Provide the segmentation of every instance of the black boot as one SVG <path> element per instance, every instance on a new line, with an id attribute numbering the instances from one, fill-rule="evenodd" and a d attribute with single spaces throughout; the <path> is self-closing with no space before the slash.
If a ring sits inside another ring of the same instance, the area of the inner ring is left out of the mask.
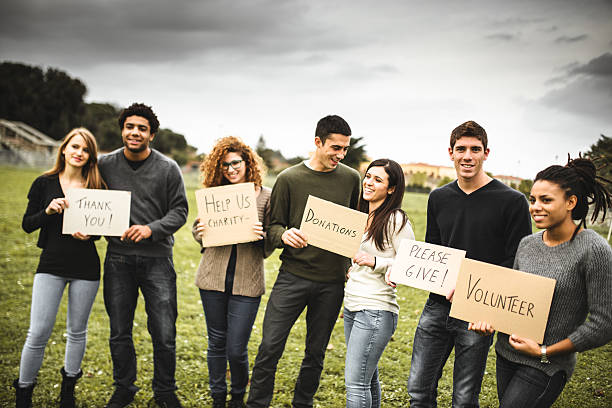
<path id="1" fill-rule="evenodd" d="M 226 394 L 224 393 L 212 393 L 212 395 L 213 403 L 212 408 L 225 408 L 226 406 Z"/>
<path id="2" fill-rule="evenodd" d="M 16 408 L 32 408 L 32 395 L 35 383 L 27 387 L 19 387 L 19 380 L 15 379 L 13 383 L 13 387 L 15 388 L 16 392 Z"/>
<path id="3" fill-rule="evenodd" d="M 228 407 L 231 408 L 246 408 L 246 406 L 244 402 L 244 394 L 236 394 L 232 393 L 231 395 L 231 399 L 229 402 Z"/>
<path id="4" fill-rule="evenodd" d="M 72 377 L 68 376 L 63 366 L 60 371 L 62 375 L 62 381 L 60 397 L 60 408 L 76 408 L 76 403 L 74 393 L 75 385 L 78 380 L 83 375 L 81 370 L 76 376 Z"/>

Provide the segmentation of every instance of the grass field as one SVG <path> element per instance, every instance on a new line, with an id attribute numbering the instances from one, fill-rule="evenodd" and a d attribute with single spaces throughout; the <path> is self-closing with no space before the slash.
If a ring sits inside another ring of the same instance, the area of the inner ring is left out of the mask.
<path id="1" fill-rule="evenodd" d="M 32 282 L 40 251 L 36 246 L 37 232 L 29 235 L 21 230 L 21 219 L 26 206 L 26 194 L 31 183 L 39 172 L 0 167 L 0 232 L 4 240 L 0 252 L 0 406 L 9 407 L 15 395 L 10 385 L 17 376 L 21 350 L 28 329 Z M 174 259 L 177 273 L 179 312 L 177 327 L 177 373 L 178 393 L 185 407 L 210 407 L 206 361 L 206 328 L 198 291 L 193 282 L 200 252 L 187 227 L 183 227 L 176 235 Z M 401 310 L 397 329 L 379 364 L 383 393 L 383 407 L 407 407 L 408 399 L 405 384 L 410 364 L 413 336 L 427 293 L 401 286 L 398 293 Z M 82 367 L 85 375 L 78 384 L 77 395 L 80 407 L 102 407 L 112 393 L 112 368 L 108 346 L 109 325 L 100 289 L 90 318 L 88 346 Z M 604 347 L 580 355 L 575 373 L 555 407 L 612 407 L 612 343 Z M 34 407 L 56 406 L 65 342 L 66 298 L 64 298 L 38 379 L 34 394 Z M 344 376 L 345 349 L 342 322 L 340 318 L 332 334 L 320 388 L 314 400 L 317 407 L 343 407 L 345 403 Z M 277 372 L 273 407 L 289 407 L 293 388 L 303 354 L 305 327 L 303 315 L 293 329 Z M 141 388 L 132 407 L 147 407 L 151 400 L 152 354 L 150 338 L 146 328 L 146 317 L 141 297 L 135 320 L 134 339 L 138 355 L 139 374 L 137 384 Z M 268 293 L 264 296 L 249 346 L 250 361 L 252 365 L 261 337 L 261 325 L 269 291 L 275 279 L 279 263 L 277 251 L 265 262 Z M 406 194 L 404 204 L 414 226 L 417 239 L 424 239 L 426 194 Z M 495 380 L 495 355 L 490 351 L 480 402 L 483 407 L 497 407 Z M 439 407 L 449 407 L 452 390 L 452 357 L 439 384 Z M 194 182 L 189 182 L 188 189 L 191 210 L 187 226 L 195 219 Z M 100 240 L 97 245 L 102 260 L 105 253 L 105 240 Z"/>

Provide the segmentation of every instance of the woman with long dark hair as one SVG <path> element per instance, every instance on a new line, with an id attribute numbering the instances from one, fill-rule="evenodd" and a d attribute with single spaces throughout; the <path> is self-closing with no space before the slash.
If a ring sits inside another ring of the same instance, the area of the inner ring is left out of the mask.
<path id="1" fill-rule="evenodd" d="M 60 407 L 75 407 L 74 389 L 76 381 L 82 376 L 81 364 L 85 351 L 88 318 L 99 286 L 100 264 L 96 248 L 92 238 L 78 232 L 71 235 L 62 235 L 63 211 L 69 204 L 64 195 L 65 191 L 72 188 L 91 188 L 98 189 L 106 187 L 97 167 L 97 145 L 94 137 L 86 128 L 76 128 L 69 132 L 60 146 L 54 167 L 40 176 L 33 182 L 28 195 L 28 204 L 22 223 L 23 228 L 28 234 L 40 228 L 37 246 L 43 249 L 33 282 L 30 324 L 26 340 L 22 350 L 19 377 L 14 382 L 17 407 L 31 407 L 32 393 L 43 358 L 46 345 L 52 332 L 60 302 L 67 285 L 68 288 L 67 338 L 64 365 L 60 370 L 63 378 L 60 395 Z"/>
<path id="2" fill-rule="evenodd" d="M 347 346 L 345 370 L 345 379 L 347 398 L 346 406 L 352 408 L 380 407 L 381 395 L 377 364 L 397 325 L 399 308 L 396 298 L 396 289 L 385 282 L 385 276 L 394 259 L 402 238 L 414 239 L 414 234 L 406 215 L 401 208 L 405 187 L 404 175 L 399 164 L 389 159 L 379 159 L 371 162 L 365 173 L 358 209 L 368 214 L 368 219 L 359 252 L 354 256 L 345 291 L 344 304 L 344 319 L 345 337 Z"/>
<path id="3" fill-rule="evenodd" d="M 593 206 L 591 221 L 595 221 L 601 212 L 603 220 L 612 203 L 610 195 L 598 177 L 594 163 L 587 159 L 580 158 L 569 161 L 565 166 L 553 165 L 537 174 L 530 195 L 530 212 L 536 227 L 544 230 L 526 237 L 519 244 L 514 263 L 515 269 L 557 280 L 542 344 L 513 334 L 498 333 L 496 348 L 497 357 L 496 370 L 498 395 L 501 407 L 550 407 L 558 397 L 575 368 L 577 353 L 604 345 L 612 339 L 612 251 L 609 244 L 595 232 L 585 228 L 590 205 Z M 484 322 L 470 323 L 470 328 L 482 334 L 491 334 L 495 328 Z"/>
<path id="4" fill-rule="evenodd" d="M 209 374 L 209 383 L 213 400 L 213 407 L 225 407 L 227 394 L 226 371 L 229 362 L 231 378 L 231 399 L 228 406 L 238 408 L 245 406 L 243 400 L 249 377 L 249 369 L 247 345 L 265 286 L 263 259 L 270 254 L 264 253 L 263 239 L 268 222 L 271 190 L 262 186 L 263 168 L 261 159 L 251 148 L 236 137 L 229 136 L 219 139 L 201 166 L 204 187 L 211 187 L 248 182 L 254 183 L 259 221 L 254 223 L 253 230 L 260 237 L 260 241 L 214 247 L 202 248 L 203 255 L 197 273 L 196 284 L 199 288 L 206 321 L 208 336 L 208 346 L 207 359 Z M 206 231 L 206 225 L 197 218 L 193 228 L 194 238 L 201 243 Z"/>

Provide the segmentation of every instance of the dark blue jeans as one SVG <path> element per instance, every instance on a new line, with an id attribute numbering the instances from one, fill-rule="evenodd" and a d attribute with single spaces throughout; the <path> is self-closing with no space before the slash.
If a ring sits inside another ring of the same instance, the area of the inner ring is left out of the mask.
<path id="1" fill-rule="evenodd" d="M 295 322 L 306 307 L 306 326 L 307 330 L 304 356 L 294 390 L 292 405 L 296 408 L 312 407 L 314 395 L 318 389 L 326 348 L 338 316 L 344 293 L 344 283 L 331 283 L 315 282 L 281 271 L 278 275 L 267 304 L 263 325 L 263 336 L 253 369 L 247 407 L 269 407 L 273 395 L 275 374 L 278 362 L 283 353 L 288 336 Z"/>
<path id="2" fill-rule="evenodd" d="M 421 316 L 415 333 L 410 372 L 408 383 L 408 392 L 410 396 L 411 407 L 437 407 L 437 387 L 444 366 L 453 348 L 455 349 L 455 357 L 453 377 L 453 388 L 452 407 L 479 407 L 478 399 L 485 368 L 488 351 L 494 336 L 481 336 L 472 331 L 467 330 L 468 323 L 448 316 L 451 306 L 428 299 Z"/>
<path id="3" fill-rule="evenodd" d="M 201 297 L 206 321 L 208 336 L 208 344 L 207 359 L 211 394 L 227 394 L 226 375 L 226 370 L 229 361 L 231 377 L 231 394 L 244 395 L 249 377 L 248 351 L 247 346 L 260 303 L 261 297 L 251 297 L 234 295 L 223 292 L 208 290 L 200 290 Z"/>
<path id="4" fill-rule="evenodd" d="M 551 406 L 561 393 L 566 383 L 567 379 L 566 375 L 564 371 L 558 371 L 552 377 L 541 371 L 532 367 L 511 362 L 497 354 L 496 365 L 496 373 L 498 396 L 500 403 L 500 408 L 547 408 Z"/>
<path id="5" fill-rule="evenodd" d="M 155 396 L 176 391 L 175 378 L 176 356 L 175 346 L 176 330 L 175 326 L 177 315 L 176 277 L 172 257 L 156 257 L 126 256 L 107 252 L 104 267 L 104 300 L 110 323 L 110 347 L 113 364 L 114 386 L 135 392 L 139 389 L 135 385 L 137 371 L 136 356 L 132 336 L 132 330 L 139 289 L 143 294 L 147 316 L 147 325 L 153 344 L 154 370 L 152 386 Z"/>

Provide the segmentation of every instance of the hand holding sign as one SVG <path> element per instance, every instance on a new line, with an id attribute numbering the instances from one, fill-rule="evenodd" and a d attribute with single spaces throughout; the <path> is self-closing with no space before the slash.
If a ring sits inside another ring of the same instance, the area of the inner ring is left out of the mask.
<path id="1" fill-rule="evenodd" d="M 401 243 L 392 269 L 389 275 L 388 281 L 426 290 L 445 296 L 449 295 L 455 285 L 456 279 L 465 251 L 433 244 L 412 240 L 404 239 Z"/>
<path id="2" fill-rule="evenodd" d="M 78 239 L 87 239 L 85 234 L 92 235 L 121 236 L 128 230 L 129 226 L 131 193 L 126 191 L 87 189 L 70 189 L 65 192 L 66 197 L 64 204 L 58 201 L 47 208 L 49 211 L 64 212 L 62 234 L 74 234 L 78 232 L 84 235 L 74 237 Z"/>

